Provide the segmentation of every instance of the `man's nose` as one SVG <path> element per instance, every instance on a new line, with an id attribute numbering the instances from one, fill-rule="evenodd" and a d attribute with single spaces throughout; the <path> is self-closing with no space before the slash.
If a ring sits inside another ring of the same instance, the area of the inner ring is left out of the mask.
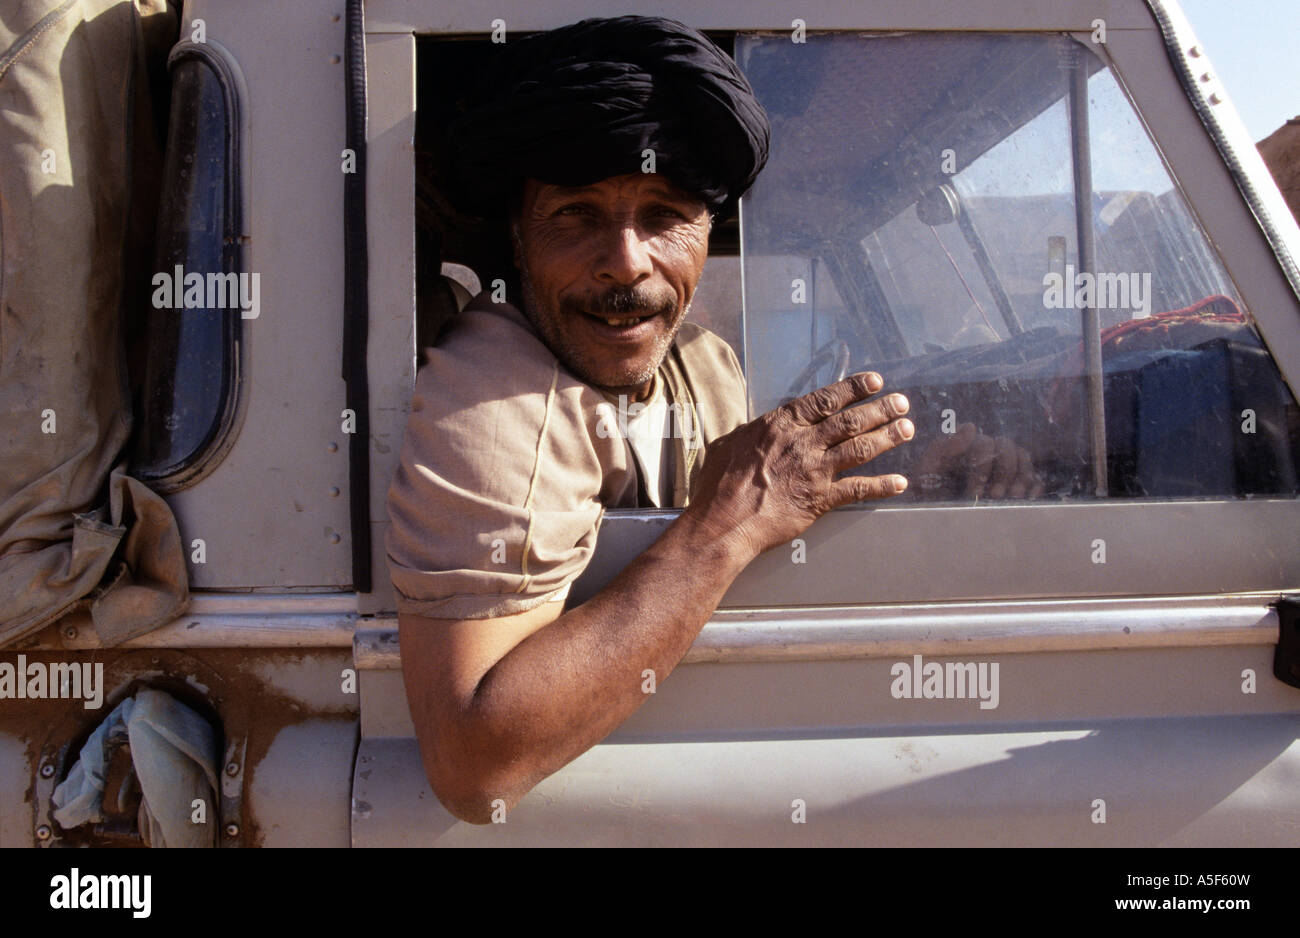
<path id="1" fill-rule="evenodd" d="M 653 268 L 648 247 L 636 226 L 630 223 L 610 225 L 603 239 L 596 266 L 595 275 L 598 280 L 626 286 L 634 285 L 652 274 Z"/>

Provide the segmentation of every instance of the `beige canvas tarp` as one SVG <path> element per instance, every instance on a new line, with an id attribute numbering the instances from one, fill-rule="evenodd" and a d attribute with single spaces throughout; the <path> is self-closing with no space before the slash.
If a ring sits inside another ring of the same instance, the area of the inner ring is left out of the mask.
<path id="1" fill-rule="evenodd" d="M 177 10 L 163 0 L 0 0 L 0 645 L 12 644 L 80 606 L 88 606 L 100 641 L 112 645 L 161 625 L 183 611 L 189 599 L 185 558 L 176 521 L 164 499 L 127 473 L 126 447 L 133 423 L 125 341 L 128 324 L 147 299 L 161 150 L 149 75 L 165 74 L 165 55 L 178 34 Z"/>

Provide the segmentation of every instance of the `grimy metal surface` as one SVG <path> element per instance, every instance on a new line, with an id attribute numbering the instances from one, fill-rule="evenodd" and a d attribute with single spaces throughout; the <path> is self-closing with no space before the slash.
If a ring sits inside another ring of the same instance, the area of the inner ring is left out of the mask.
<path id="1" fill-rule="evenodd" d="M 50 648 L 0 652 L 0 660 L 12 664 L 20 653 L 28 661 L 103 664 L 102 706 L 89 710 L 82 699 L 5 700 L 0 717 L 0 847 L 50 845 L 84 839 L 84 830 L 62 835 L 50 819 L 50 795 L 72 766 L 87 735 L 120 701 L 144 684 L 166 691 L 213 722 L 226 757 L 216 768 L 223 783 L 223 799 L 232 806 L 228 815 L 223 804 L 221 844 L 233 846 L 344 846 L 349 841 L 349 799 L 358 730 L 358 696 L 343 677 L 352 662 L 347 649 L 131 648 L 81 650 Z M 43 839 L 37 833 L 43 824 L 52 835 Z"/>

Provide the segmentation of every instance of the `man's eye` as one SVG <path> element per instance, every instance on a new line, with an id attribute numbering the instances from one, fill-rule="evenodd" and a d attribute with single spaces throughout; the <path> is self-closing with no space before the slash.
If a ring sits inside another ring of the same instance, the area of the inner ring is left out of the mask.
<path id="1" fill-rule="evenodd" d="M 574 216 L 588 213 L 588 208 L 580 204 L 572 204 L 563 206 L 554 213 L 560 216 Z"/>

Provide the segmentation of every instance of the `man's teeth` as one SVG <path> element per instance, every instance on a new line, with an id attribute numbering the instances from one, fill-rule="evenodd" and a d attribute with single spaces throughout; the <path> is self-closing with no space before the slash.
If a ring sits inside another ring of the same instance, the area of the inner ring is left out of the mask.
<path id="1" fill-rule="evenodd" d="M 631 325 L 640 322 L 644 317 L 635 317 L 633 318 L 622 319 L 604 318 L 604 320 L 612 326 L 621 327 Z"/>

